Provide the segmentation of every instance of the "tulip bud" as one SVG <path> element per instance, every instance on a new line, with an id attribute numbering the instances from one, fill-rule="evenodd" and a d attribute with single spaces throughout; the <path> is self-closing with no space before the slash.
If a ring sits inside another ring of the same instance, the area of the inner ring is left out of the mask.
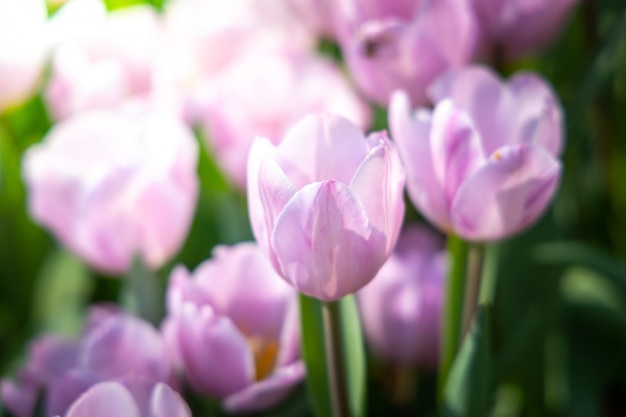
<path id="1" fill-rule="evenodd" d="M 280 275 L 300 292 L 324 301 L 334 301 L 363 287 L 374 277 L 394 247 L 404 215 L 403 189 L 405 180 L 404 172 L 394 146 L 384 134 L 378 133 L 366 137 L 352 123 L 340 116 L 322 114 L 308 116 L 293 126 L 279 145 L 275 146 L 266 138 L 257 138 L 251 150 L 248 165 L 248 205 L 253 231 L 259 243 Z"/>

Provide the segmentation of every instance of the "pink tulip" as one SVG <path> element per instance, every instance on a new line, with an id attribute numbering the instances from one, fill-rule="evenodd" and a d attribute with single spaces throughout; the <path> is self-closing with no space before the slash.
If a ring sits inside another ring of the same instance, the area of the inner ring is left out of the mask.
<path id="1" fill-rule="evenodd" d="M 191 412 L 182 398 L 166 384 L 158 383 L 135 376 L 130 376 L 117 381 L 103 382 L 96 384 L 79 397 L 68 410 L 64 417 L 109 417 L 113 416 L 126 417 L 191 417 Z"/>
<path id="2" fill-rule="evenodd" d="M 298 334 L 295 292 L 279 278 L 256 244 L 242 243 L 232 247 L 219 247 L 215 249 L 213 258 L 200 265 L 191 277 L 185 267 L 178 267 L 172 274 L 167 295 L 169 338 L 176 340 L 174 356 L 179 358 L 186 377 L 193 389 L 199 393 L 224 399 L 226 410 L 242 412 L 257 411 L 272 406 L 283 398 L 289 390 L 304 378 L 304 364 L 298 360 Z"/>
<path id="3" fill-rule="evenodd" d="M 238 58 L 209 88 L 202 99 L 202 121 L 217 161 L 236 185 L 245 189 L 248 152 L 256 135 L 272 138 L 274 143 L 284 136 L 290 126 L 310 112 L 329 112 L 342 115 L 363 128 L 369 123 L 369 110 L 352 89 L 347 80 L 333 62 L 308 52 L 282 45 L 268 44 L 262 41 L 255 43 Z"/>
<path id="4" fill-rule="evenodd" d="M 47 48 L 45 37 L 47 14 L 45 0 L 0 0 L 0 113 L 9 108 L 20 104 L 28 99 L 34 92 L 39 82 L 45 63 Z"/>
<path id="5" fill-rule="evenodd" d="M 96 268 L 118 275 L 128 271 L 135 253 L 141 255 L 146 265 L 156 269 L 173 256 L 183 243 L 193 217 L 198 189 L 197 166 L 197 145 L 191 132 L 176 119 L 165 113 L 143 112 L 138 109 L 119 109 L 115 111 L 95 111 L 83 113 L 54 127 L 41 143 L 30 148 L 24 156 L 23 171 L 29 192 L 29 207 L 32 217 L 51 231 L 64 244 Z"/>
<path id="6" fill-rule="evenodd" d="M 562 146 L 562 117 L 559 104 L 547 84 L 533 74 L 518 74 L 505 85 L 489 71 L 478 66 L 450 73 L 439 80 L 431 88 L 432 101 L 438 102 L 433 110 L 419 109 L 412 114 L 409 98 L 405 93 L 396 93 L 392 99 L 389 113 L 391 130 L 408 172 L 408 191 L 413 202 L 426 218 L 446 232 L 453 232 L 467 239 L 489 241 L 502 239 L 519 232 L 534 223 L 547 208 L 557 188 L 561 171 L 561 163 L 556 158 Z"/>
<path id="7" fill-rule="evenodd" d="M 130 375 L 143 378 L 155 385 L 160 382 L 176 384 L 165 345 L 158 331 L 149 324 L 118 310 L 93 307 L 86 328 L 80 340 L 68 340 L 53 336 L 44 336 L 36 340 L 31 346 L 27 365 L 19 372 L 17 381 L 2 380 L 0 386 L 0 394 L 8 409 L 18 417 L 31 417 L 40 391 L 45 393 L 44 415 L 48 417 L 63 415 L 73 402 L 94 384 L 104 381 L 125 378 Z"/>
<path id="8" fill-rule="evenodd" d="M 394 252 L 383 266 L 372 282 L 358 292 L 358 300 L 366 338 L 377 355 L 399 365 L 414 364 L 429 368 L 436 368 L 438 361 L 439 337 L 446 271 L 445 252 L 442 239 L 424 227 L 412 226 L 401 235 Z"/>
<path id="9" fill-rule="evenodd" d="M 350 72 L 358 86 L 366 96 L 381 105 L 386 107 L 393 91 L 397 89 L 405 89 L 415 104 L 426 104 L 426 88 L 435 78 L 450 68 L 461 67 L 473 57 L 475 51 L 476 29 L 475 20 L 466 0 L 442 0 L 420 2 L 414 5 L 411 11 L 408 4 L 399 2 L 397 11 L 382 9 L 382 16 L 358 22 L 353 28 L 344 31 L 341 41 L 342 47 Z"/>
<path id="10" fill-rule="evenodd" d="M 46 100 L 55 119 L 64 119 L 85 110 L 113 108 L 128 99 L 137 98 L 146 98 L 157 94 L 157 83 L 162 80 L 157 78 L 158 48 L 161 31 L 159 18 L 155 10 L 147 6 L 137 6 L 113 12 L 88 33 L 65 41 L 57 48 L 53 58 L 51 77 L 46 90 Z"/>
<path id="11" fill-rule="evenodd" d="M 395 148 L 383 132 L 365 137 L 357 127 L 342 117 L 328 114 L 309 115 L 293 126 L 279 145 L 275 147 L 268 139 L 258 138 L 252 146 L 248 166 L 248 205 L 253 231 L 261 247 L 270 258 L 274 267 L 284 279 L 301 292 L 325 301 L 337 300 L 360 289 L 374 277 L 393 249 L 403 220 L 404 206 L 402 194 L 405 181 L 403 170 Z"/>
<path id="12" fill-rule="evenodd" d="M 482 30 L 484 52 L 499 48 L 506 57 L 515 58 L 542 50 L 554 42 L 562 30 L 572 8 L 577 4 L 579 0 L 473 0 L 474 7 Z"/>

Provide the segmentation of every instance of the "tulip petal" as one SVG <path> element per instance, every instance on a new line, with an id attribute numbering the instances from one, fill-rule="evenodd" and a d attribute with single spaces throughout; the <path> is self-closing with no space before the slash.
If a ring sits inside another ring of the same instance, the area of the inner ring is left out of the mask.
<path id="1" fill-rule="evenodd" d="M 174 391 L 168 386 L 162 383 L 159 383 L 154 387 L 150 401 L 150 417 L 191 417 L 191 412 L 186 404 L 179 394 Z"/>
<path id="2" fill-rule="evenodd" d="M 184 306 L 183 314 L 178 317 L 179 329 L 179 335 L 181 339 L 181 352 L 187 378 L 194 389 L 201 393 L 221 397 L 226 396 L 245 388 L 254 381 L 255 369 L 254 358 L 245 338 L 228 318 L 215 316 L 208 305 L 200 309 L 189 303 Z"/>
<path id="3" fill-rule="evenodd" d="M 411 115 L 409 97 L 403 92 L 397 91 L 391 98 L 389 113 L 389 123 L 393 138 L 398 147 L 399 153 L 407 172 L 407 186 L 409 194 L 413 203 L 425 217 L 443 229 L 450 229 L 449 210 L 447 205 L 443 187 L 436 176 L 432 158 L 432 151 L 429 137 L 432 123 L 432 116 L 428 111 L 424 110 Z"/>
<path id="4" fill-rule="evenodd" d="M 248 206 L 251 225 L 257 241 L 266 254 L 270 256 L 273 264 L 277 268 L 271 249 L 271 235 L 276 219 L 289 200 L 297 190 L 282 170 L 272 158 L 277 151 L 267 139 L 258 138 L 253 144 L 249 154 L 248 167 Z"/>
<path id="5" fill-rule="evenodd" d="M 52 382 L 48 387 L 46 401 L 46 416 L 55 415 L 64 415 L 70 407 L 80 396 L 97 383 L 102 382 L 104 378 L 91 371 L 79 368 L 68 371 L 61 377 Z"/>
<path id="6" fill-rule="evenodd" d="M 477 135 L 467 114 L 459 109 L 449 100 L 445 100 L 436 106 L 433 115 L 430 135 L 433 164 L 436 174 L 445 191 L 447 205 L 450 206 L 459 187 L 482 163 L 484 159 L 479 136 Z"/>
<path id="7" fill-rule="evenodd" d="M 305 185 L 313 182 L 333 179 L 346 184 L 350 183 L 357 169 L 367 154 L 368 150 L 367 143 L 363 134 L 356 126 L 342 116 L 327 114 L 314 114 L 306 117 L 293 126 L 279 145 L 280 159 L 277 161 L 287 176 L 295 185 L 299 189 Z"/>
<path id="8" fill-rule="evenodd" d="M 405 174 L 395 147 L 385 138 L 380 140 L 380 145 L 373 149 L 362 163 L 354 177 L 350 187 L 361 203 L 371 224 L 387 236 L 387 255 L 391 252 L 396 242 L 404 216 L 404 202 L 403 195 L 405 180 Z"/>
<path id="9" fill-rule="evenodd" d="M 252 385 L 244 390 L 236 393 L 226 398 L 224 405 L 225 409 L 230 412 L 252 412 L 269 408 L 283 399 L 288 393 L 288 391 L 303 380 L 305 375 L 305 367 L 303 362 L 300 361 L 288 366 L 280 368 L 269 377 Z"/>
<path id="10" fill-rule="evenodd" d="M 336 300 L 359 289 L 372 279 L 384 261 L 386 254 L 386 236 L 371 225 L 361 204 L 349 188 L 340 182 L 331 180 L 307 185 L 298 192 L 287 205 L 279 217 L 272 238 L 272 243 L 284 277 L 300 291 L 325 301 Z"/>
<path id="11" fill-rule="evenodd" d="M 560 163 L 544 150 L 531 145 L 517 145 L 500 149 L 489 158 L 486 164 L 463 184 L 459 190 L 452 206 L 452 217 L 455 229 L 461 237 L 472 240 L 495 240 L 504 238 L 521 230 L 534 222 L 547 207 L 556 189 L 560 176 L 561 168 Z"/>
<path id="12" fill-rule="evenodd" d="M 109 417 L 113 416 L 126 417 L 141 417 L 140 411 L 135 401 L 129 391 L 121 384 L 117 382 L 104 382 L 94 386 L 82 395 L 71 407 L 65 417 Z"/>

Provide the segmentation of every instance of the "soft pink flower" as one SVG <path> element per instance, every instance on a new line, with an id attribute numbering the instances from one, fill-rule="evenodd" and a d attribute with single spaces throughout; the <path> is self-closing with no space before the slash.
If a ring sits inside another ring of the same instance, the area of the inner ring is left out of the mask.
<path id="1" fill-rule="evenodd" d="M 248 202 L 252 228 L 259 243 L 283 278 L 301 292 L 325 301 L 337 300 L 360 289 L 374 277 L 393 249 L 403 219 L 404 205 L 402 194 L 405 180 L 404 172 L 394 146 L 383 133 L 373 134 L 367 137 L 355 126 L 343 117 L 327 114 L 309 115 L 292 127 L 278 147 L 265 138 L 257 138 L 250 152 L 248 167 Z"/>
<path id="2" fill-rule="evenodd" d="M 179 121 L 168 114 L 128 108 L 111 111 L 95 111 L 83 113 L 55 126 L 40 144 L 35 145 L 26 152 L 23 162 L 23 173 L 29 192 L 29 210 L 34 219 L 49 229 L 64 244 L 96 268 L 118 275 L 129 270 L 134 255 L 139 254 L 150 268 L 158 268 L 175 254 L 184 241 L 194 213 L 198 189 L 197 167 L 197 144 L 191 132 Z"/>
<path id="3" fill-rule="evenodd" d="M 447 232 L 453 232 L 467 239 L 488 241 L 503 239 L 528 227 L 546 210 L 557 188 L 562 166 L 557 158 L 563 142 L 561 111 L 557 99 L 545 82 L 533 74 L 518 74 L 505 84 L 489 71 L 477 66 L 447 74 L 433 85 L 431 95 L 437 104 L 433 110 L 419 109 L 412 113 L 410 101 L 406 93 L 397 93 L 392 99 L 389 115 L 391 130 L 408 173 L 408 191 L 413 202 L 426 218 Z"/>
<path id="4" fill-rule="evenodd" d="M 366 336 L 375 353 L 387 360 L 401 365 L 414 364 L 430 368 L 436 368 L 438 361 L 439 339 L 443 299 L 445 287 L 446 265 L 445 252 L 441 238 L 422 226 L 411 226 L 402 233 L 395 250 L 371 283 L 358 292 L 358 300 L 363 324 Z"/>
<path id="5" fill-rule="evenodd" d="M 474 7 L 479 20 L 482 33 L 483 49 L 487 52 L 498 47 L 505 56 L 515 58 L 544 49 L 552 43 L 561 32 L 572 8 L 577 4 L 579 0 L 473 0 Z"/>
<path id="6" fill-rule="evenodd" d="M 255 136 L 269 137 L 275 143 L 283 137 L 292 124 L 310 112 L 328 112 L 342 115 L 364 129 L 369 123 L 369 110 L 352 89 L 348 81 L 334 62 L 306 51 L 284 45 L 268 45 L 261 41 L 251 45 L 223 74 L 207 87 L 201 100 L 201 118 L 217 161 L 232 180 L 241 188 L 245 188 L 248 153 Z"/>
<path id="7" fill-rule="evenodd" d="M 473 56 L 475 51 L 476 29 L 475 19 L 466 0 L 438 0 L 415 3 L 411 11 L 408 4 L 399 2 L 397 11 L 384 9 L 378 12 L 382 15 L 357 22 L 351 26 L 341 38 L 342 49 L 350 72 L 358 86 L 365 95 L 382 106 L 386 106 L 393 91 L 397 89 L 404 89 L 416 104 L 426 104 L 426 87 L 437 77 L 448 69 L 464 66 Z M 375 13 L 362 13 L 367 17 Z"/>
<path id="8" fill-rule="evenodd" d="M 147 98 L 158 95 L 158 82 L 162 81 L 158 76 L 159 51 L 158 47 L 161 41 L 161 30 L 159 17 L 154 9 L 148 6 L 137 6 L 114 11 L 89 32 L 79 37 L 71 37 L 60 44 L 54 54 L 51 74 L 45 96 L 49 107 L 55 119 L 64 119 L 84 110 L 113 108 L 126 100 L 134 98 Z"/>
<path id="9" fill-rule="evenodd" d="M 298 359 L 298 334 L 295 292 L 281 280 L 255 243 L 242 243 L 232 247 L 218 247 L 214 252 L 213 258 L 200 265 L 191 276 L 184 267 L 178 267 L 172 274 L 167 294 L 169 338 L 176 342 L 168 344 L 175 349 L 172 357 L 178 357 L 190 386 L 197 392 L 224 399 L 226 408 L 232 411 L 249 412 L 267 408 L 281 400 L 293 386 L 304 378 L 304 365 Z"/>

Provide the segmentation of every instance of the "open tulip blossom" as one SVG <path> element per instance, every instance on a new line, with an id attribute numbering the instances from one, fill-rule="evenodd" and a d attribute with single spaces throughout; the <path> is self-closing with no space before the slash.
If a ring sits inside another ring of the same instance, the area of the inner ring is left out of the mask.
<path id="1" fill-rule="evenodd" d="M 375 133 L 365 137 L 356 126 L 343 117 L 329 114 L 317 114 L 306 117 L 293 126 L 277 147 L 266 138 L 257 138 L 251 149 L 248 165 L 248 190 L 249 212 L 253 231 L 261 247 L 270 258 L 274 267 L 284 279 L 301 292 L 324 301 L 333 301 L 355 292 L 372 280 L 395 246 L 403 218 L 404 210 L 403 193 L 405 174 L 395 148 L 384 133 Z"/>
<path id="2" fill-rule="evenodd" d="M 163 330 L 177 367 L 183 371 L 191 387 L 201 394 L 224 399 L 224 407 L 230 411 L 245 412 L 258 411 L 276 404 L 304 377 L 304 365 L 298 358 L 298 330 L 294 291 L 280 279 L 255 243 L 241 243 L 232 247 L 217 247 L 212 258 L 200 265 L 191 276 L 182 265 L 173 271 L 168 290 L 168 315 Z"/>
<path id="3" fill-rule="evenodd" d="M 408 96 L 402 92 L 396 93 L 391 100 L 389 117 L 392 134 L 408 173 L 408 191 L 412 201 L 425 217 L 446 232 L 452 232 L 468 240 L 489 241 L 503 239 L 526 228 L 536 221 L 548 206 L 557 188 L 561 172 L 561 163 L 557 158 L 562 146 L 562 119 L 560 107 L 553 93 L 539 77 L 531 74 L 518 74 L 505 84 L 489 71 L 478 66 L 449 73 L 437 81 L 431 88 L 431 95 L 436 104 L 434 110 L 419 109 L 412 113 Z"/>
<path id="4" fill-rule="evenodd" d="M 42 142 L 31 147 L 24 156 L 23 171 L 29 191 L 29 206 L 33 217 L 52 231 L 61 242 L 97 269 L 121 275 L 129 270 L 134 256 L 138 254 L 149 268 L 159 268 L 179 249 L 187 235 L 195 208 L 198 189 L 197 166 L 197 145 L 190 131 L 176 118 L 166 113 L 146 111 L 142 109 L 124 109 L 84 112 L 59 124 L 49 132 Z"/>

